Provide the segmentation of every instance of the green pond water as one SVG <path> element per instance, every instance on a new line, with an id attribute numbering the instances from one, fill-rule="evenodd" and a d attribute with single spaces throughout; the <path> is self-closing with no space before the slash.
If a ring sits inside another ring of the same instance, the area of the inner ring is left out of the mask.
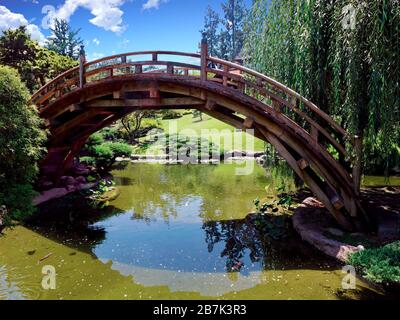
<path id="1" fill-rule="evenodd" d="M 367 299 L 381 297 L 358 280 L 357 290 L 343 290 L 341 283 L 344 276 L 340 265 L 315 250 L 300 240 L 283 219 L 284 238 L 267 237 L 256 225 L 256 220 L 246 218 L 253 208 L 254 198 L 275 198 L 278 187 L 283 186 L 288 190 L 295 190 L 293 178 L 286 170 L 278 168 L 267 170 L 255 165 L 252 175 L 240 176 L 235 174 L 239 164 L 224 164 L 217 166 L 166 166 L 154 164 L 120 164 L 112 172 L 121 195 L 106 209 L 100 212 L 87 207 L 78 195 L 61 200 L 55 200 L 41 207 L 40 213 L 25 225 L 7 230 L 0 240 L 0 299 Z M 42 288 L 42 267 L 51 264 L 56 270 L 56 290 L 46 290 Z"/>

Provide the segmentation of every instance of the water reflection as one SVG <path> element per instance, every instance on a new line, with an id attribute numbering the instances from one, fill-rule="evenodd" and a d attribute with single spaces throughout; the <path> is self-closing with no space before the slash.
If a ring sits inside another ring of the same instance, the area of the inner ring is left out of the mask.
<path id="1" fill-rule="evenodd" d="M 341 273 L 336 264 L 301 241 L 292 229 L 288 217 L 250 216 L 253 198 L 274 197 L 276 186 L 285 185 L 288 190 L 294 188 L 293 177 L 284 171 L 266 172 L 258 166 L 251 176 L 234 176 L 235 165 L 205 166 L 167 166 L 142 164 L 119 167 L 113 173 L 121 194 L 106 210 L 99 211 L 88 207 L 78 194 L 63 201 L 56 200 L 41 207 L 39 214 L 26 223 L 29 229 L 19 228 L 0 241 L 4 244 L 0 251 L 0 292 L 1 298 L 37 298 L 32 292 L 41 292 L 40 298 L 116 298 L 149 299 L 214 297 L 252 299 L 273 298 L 334 299 L 341 282 Z M 41 274 L 38 260 L 50 252 L 54 253 L 46 262 L 57 266 L 61 288 L 55 292 L 42 292 L 39 287 Z M 19 250 L 6 250 L 12 245 L 18 246 Z"/>
<path id="2" fill-rule="evenodd" d="M 22 300 L 27 299 L 25 295 L 19 287 L 17 282 L 10 280 L 8 276 L 9 272 L 6 266 L 0 266 L 0 300 Z"/>

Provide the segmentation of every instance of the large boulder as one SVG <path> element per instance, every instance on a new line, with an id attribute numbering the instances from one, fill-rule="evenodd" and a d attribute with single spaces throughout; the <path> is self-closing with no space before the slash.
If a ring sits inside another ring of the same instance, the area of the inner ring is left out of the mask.
<path id="1" fill-rule="evenodd" d="M 71 170 L 74 175 L 79 176 L 88 176 L 90 173 L 90 169 L 86 166 L 82 164 L 76 164 Z"/>

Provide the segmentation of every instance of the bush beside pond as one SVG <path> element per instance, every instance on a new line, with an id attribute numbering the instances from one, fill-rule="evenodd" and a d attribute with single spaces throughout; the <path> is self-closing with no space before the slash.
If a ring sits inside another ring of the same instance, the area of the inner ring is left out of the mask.
<path id="1" fill-rule="evenodd" d="M 17 71 L 8 67 L 0 66 L 0 179 L 0 206 L 4 206 L 8 216 L 2 217 L 3 223 L 9 224 L 13 220 L 19 220 L 33 213 L 34 209 L 32 202 L 35 193 L 32 186 L 37 176 L 39 169 L 37 164 L 43 155 L 45 150 L 43 145 L 46 139 L 46 133 L 42 128 L 43 124 L 35 108 L 27 104 L 29 97 L 29 93 L 25 85 L 22 83 Z"/>
<path id="2" fill-rule="evenodd" d="M 379 248 L 367 249 L 356 253 L 350 256 L 349 263 L 361 271 L 366 279 L 381 284 L 393 284 L 400 285 L 400 241 L 397 241 Z"/>
<path id="3" fill-rule="evenodd" d="M 110 135 L 109 131 L 105 131 L 104 135 L 102 132 L 93 134 L 88 140 L 86 144 L 81 153 L 80 161 L 84 164 L 95 167 L 100 170 L 107 170 L 115 161 L 116 157 L 129 157 L 132 153 L 132 146 L 120 141 L 106 141 L 105 135 Z"/>

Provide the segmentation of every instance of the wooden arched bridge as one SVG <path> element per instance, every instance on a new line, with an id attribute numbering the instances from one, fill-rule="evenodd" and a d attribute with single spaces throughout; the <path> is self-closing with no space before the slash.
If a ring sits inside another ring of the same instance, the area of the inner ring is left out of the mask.
<path id="1" fill-rule="evenodd" d="M 73 160 L 90 135 L 133 111 L 141 109 L 182 108 L 196 108 L 239 129 L 252 128 L 256 136 L 273 145 L 280 154 L 325 206 L 343 228 L 350 230 L 360 227 L 367 219 L 361 206 L 359 197 L 360 167 L 356 150 L 360 150 L 359 140 L 351 136 L 328 115 L 307 99 L 280 83 L 264 75 L 237 64 L 208 56 L 207 44 L 203 40 L 200 54 L 160 51 L 130 53 L 112 56 L 87 63 L 83 54 L 79 66 L 64 73 L 40 89 L 31 99 L 32 104 L 36 105 L 51 131 L 47 158 L 43 161 L 42 169 L 46 175 L 59 175 L 71 166 Z"/>

